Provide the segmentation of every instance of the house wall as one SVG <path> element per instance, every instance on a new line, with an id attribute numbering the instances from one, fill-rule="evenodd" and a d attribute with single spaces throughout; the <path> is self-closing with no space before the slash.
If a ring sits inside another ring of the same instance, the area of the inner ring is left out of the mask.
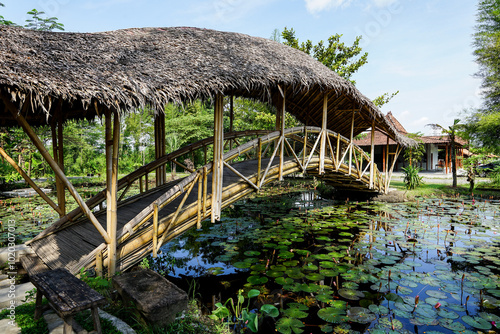
<path id="1" fill-rule="evenodd" d="M 426 147 L 427 165 L 425 170 L 437 170 L 436 166 L 438 162 L 438 148 L 436 145 L 432 144 L 426 144 L 425 147 Z"/>

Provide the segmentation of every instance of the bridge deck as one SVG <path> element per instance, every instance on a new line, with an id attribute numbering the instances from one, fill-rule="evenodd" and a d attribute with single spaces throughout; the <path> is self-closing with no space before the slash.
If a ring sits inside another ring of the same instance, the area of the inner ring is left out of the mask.
<path id="1" fill-rule="evenodd" d="M 85 259 L 89 257 L 96 248 L 103 244 L 104 240 L 89 220 L 85 216 L 72 224 L 43 238 L 33 241 L 30 245 L 38 256 L 52 269 L 63 267 L 75 273 L 79 271 L 79 264 Z M 122 230 L 126 223 L 132 220 L 145 208 L 153 203 L 157 198 L 182 181 L 182 179 L 171 182 L 142 194 L 131 197 L 121 202 L 117 209 L 118 221 L 117 231 Z M 223 200 L 227 203 L 231 201 L 230 197 L 241 198 L 241 186 L 246 187 L 246 194 L 253 188 L 240 177 L 235 174 L 228 168 L 224 166 L 223 189 L 224 196 Z M 359 180 L 352 176 L 346 176 L 347 165 L 342 165 L 339 172 L 335 172 L 331 162 L 326 170 L 325 179 L 339 179 L 341 184 L 346 188 L 350 187 L 360 190 L 370 191 L 366 177 Z M 257 160 L 248 160 L 231 165 L 249 180 L 256 176 L 257 166 Z M 172 202 L 159 211 L 159 219 L 165 218 L 175 212 L 183 196 L 180 196 Z M 198 198 L 198 182 L 196 182 L 191 193 L 187 199 L 184 208 L 196 205 Z M 297 171 L 299 166 L 293 158 L 285 158 L 284 175 Z M 95 215 L 101 225 L 106 229 L 106 210 L 102 210 Z M 310 171 L 315 174 L 318 164 L 311 160 Z M 209 193 L 212 189 L 211 174 L 209 174 L 207 180 Z M 277 178 L 277 174 L 269 175 L 265 184 Z M 262 159 L 262 170 L 268 165 L 270 159 Z M 279 159 L 274 159 L 271 169 L 279 164 Z M 144 226 L 151 229 L 152 219 Z M 143 254 L 148 254 L 152 251 L 142 248 Z M 194 219 L 191 216 L 184 220 Z M 358 173 L 354 169 L 353 174 Z M 117 257 L 120 259 L 120 252 Z M 121 269 L 125 269 L 122 264 Z"/>

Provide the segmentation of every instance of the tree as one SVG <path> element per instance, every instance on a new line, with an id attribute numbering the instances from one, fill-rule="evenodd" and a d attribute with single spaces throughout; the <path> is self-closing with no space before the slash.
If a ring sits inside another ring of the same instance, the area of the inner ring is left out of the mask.
<path id="1" fill-rule="evenodd" d="M 322 41 L 315 45 L 309 39 L 305 42 L 300 42 L 296 36 L 293 28 L 289 29 L 285 27 L 282 33 L 284 44 L 304 52 L 316 59 L 345 79 L 351 81 L 354 85 L 356 82 L 350 77 L 355 73 L 364 65 L 368 62 L 368 52 L 362 53 L 362 49 L 359 45 L 362 36 L 357 36 L 351 47 L 340 41 L 342 34 L 337 34 L 333 35 L 328 38 L 328 46 Z M 378 108 L 390 101 L 395 96 L 400 92 L 398 91 L 394 93 L 386 93 L 372 100 Z M 273 36 L 276 31 L 275 29 Z"/>
<path id="2" fill-rule="evenodd" d="M 296 36 L 293 28 L 289 29 L 285 27 L 282 36 L 284 40 L 284 44 L 304 52 L 321 62 L 326 66 L 336 72 L 342 77 L 354 83 L 356 82 L 350 78 L 362 66 L 367 63 L 368 52 L 361 54 L 362 49 L 359 45 L 362 36 L 357 36 L 352 46 L 347 46 L 344 42 L 340 42 L 342 35 L 336 34 L 329 37 L 328 41 L 328 45 L 325 46 L 323 40 L 314 46 L 311 40 L 300 43 Z"/>
<path id="3" fill-rule="evenodd" d="M 32 18 L 26 20 L 27 24 L 25 26 L 26 28 L 35 30 L 46 31 L 59 30 L 64 31 L 64 26 L 62 23 L 58 23 L 56 17 L 43 18 L 40 16 L 46 13 L 42 11 L 40 12 L 35 9 L 31 9 L 33 10 L 27 12 L 27 14 L 32 15 Z"/>
<path id="4" fill-rule="evenodd" d="M 473 44 L 475 48 L 474 55 L 479 66 L 479 70 L 476 76 L 482 79 L 482 86 L 484 97 L 484 102 L 482 107 L 474 112 L 468 121 L 472 126 L 473 136 L 479 143 L 493 151 L 500 153 L 500 147 L 499 143 L 500 133 L 500 1 L 496 0 L 480 0 L 478 6 L 476 31 L 474 35 L 474 40 Z"/>
<path id="5" fill-rule="evenodd" d="M 453 187 L 457 187 L 457 179 L 456 156 L 455 147 L 456 141 L 457 132 L 464 128 L 464 124 L 459 124 L 460 120 L 455 118 L 453 125 L 446 128 L 441 125 L 437 124 L 426 124 L 434 129 L 441 130 L 442 133 L 447 135 L 451 144 L 451 151 L 452 167 Z"/>
<path id="6" fill-rule="evenodd" d="M 405 175 L 404 180 L 406 188 L 410 190 L 415 188 L 421 185 L 423 177 L 419 176 L 420 169 L 417 165 L 417 162 L 420 161 L 425 153 L 425 148 L 420 137 L 422 137 L 422 133 L 410 133 L 406 136 L 413 139 L 418 142 L 418 146 L 407 148 L 404 152 L 404 159 L 408 162 L 408 166 L 402 168 Z"/>

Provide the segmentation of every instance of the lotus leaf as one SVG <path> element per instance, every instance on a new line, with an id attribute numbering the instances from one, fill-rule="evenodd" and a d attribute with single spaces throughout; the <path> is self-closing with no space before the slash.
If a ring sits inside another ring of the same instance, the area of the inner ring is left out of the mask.
<path id="1" fill-rule="evenodd" d="M 443 318 L 454 320 L 454 319 L 458 319 L 460 316 L 455 312 L 451 310 L 447 310 L 446 308 L 439 308 L 438 313 L 437 311 L 438 316 L 442 317 Z"/>
<path id="2" fill-rule="evenodd" d="M 303 266 L 303 269 L 306 270 L 310 271 L 314 271 L 318 270 L 318 266 L 315 265 L 311 263 L 307 263 L 309 264 Z"/>
<path id="3" fill-rule="evenodd" d="M 453 319 L 443 318 L 439 320 L 439 325 L 440 325 L 445 328 L 452 330 L 456 332 L 462 332 L 464 329 L 465 331 L 465 327 L 462 323 L 453 321 Z"/>
<path id="4" fill-rule="evenodd" d="M 263 276 L 249 276 L 246 281 L 253 285 L 259 285 L 264 284 L 268 282 L 268 278 Z"/>
<path id="5" fill-rule="evenodd" d="M 252 257 L 253 256 L 258 256 L 262 253 L 258 251 L 249 250 L 251 251 L 245 251 L 244 254 L 246 256 Z"/>
<path id="6" fill-rule="evenodd" d="M 349 319 L 344 315 L 346 314 L 345 310 L 336 308 L 334 307 L 326 307 L 328 308 L 323 308 L 319 310 L 317 314 L 321 319 L 330 323 L 339 323 L 347 321 Z"/>
<path id="7" fill-rule="evenodd" d="M 263 264 L 255 264 L 250 267 L 250 269 L 251 269 L 255 271 L 262 271 L 266 269 L 266 266 Z"/>
<path id="8" fill-rule="evenodd" d="M 288 285 L 293 283 L 293 279 L 288 277 L 287 278 L 281 277 L 277 277 L 275 280 L 276 283 L 282 285 Z"/>
<path id="9" fill-rule="evenodd" d="M 265 315 L 275 318 L 275 317 L 279 316 L 279 310 L 273 305 L 269 304 L 265 304 L 261 306 L 260 311 Z"/>
<path id="10" fill-rule="evenodd" d="M 312 273 L 307 275 L 306 274 L 306 278 L 312 281 L 319 281 L 324 279 L 326 277 L 319 273 Z"/>
<path id="11" fill-rule="evenodd" d="M 490 322 L 481 317 L 474 317 L 467 315 L 461 317 L 462 321 L 471 326 L 478 329 L 485 330 L 489 330 L 492 326 Z"/>
<path id="12" fill-rule="evenodd" d="M 237 262 L 232 265 L 235 267 L 241 269 L 246 269 L 251 267 L 251 263 L 247 262 Z"/>
<path id="13" fill-rule="evenodd" d="M 286 266 L 282 265 L 273 265 L 269 268 L 272 270 L 277 271 L 286 271 Z"/>
<path id="14" fill-rule="evenodd" d="M 486 320 L 491 322 L 492 321 L 499 324 L 500 326 L 500 316 L 495 315 L 495 314 L 484 312 L 480 312 L 479 315 L 482 318 Z"/>
<path id="15" fill-rule="evenodd" d="M 294 267 L 298 265 L 299 263 L 299 261 L 297 260 L 288 260 L 290 261 L 286 261 L 282 262 L 283 265 L 289 267 Z"/>
<path id="16" fill-rule="evenodd" d="M 379 319 L 379 324 L 384 327 L 387 328 L 394 328 L 395 330 L 399 330 L 403 328 L 403 324 L 398 320 L 396 319 L 383 318 Z"/>
<path id="17" fill-rule="evenodd" d="M 321 268 L 330 269 L 335 268 L 337 266 L 334 262 L 328 261 L 320 261 L 319 264 Z"/>
<path id="18" fill-rule="evenodd" d="M 435 326 L 439 324 L 438 320 L 437 319 L 429 318 L 415 317 L 410 319 L 410 323 L 419 326 L 425 326 L 423 325 L 430 326 Z"/>
<path id="19" fill-rule="evenodd" d="M 425 293 L 431 297 L 433 297 L 439 299 L 446 299 L 448 298 L 447 294 L 441 291 L 431 290 L 426 290 Z"/>
<path id="20" fill-rule="evenodd" d="M 377 319 L 376 315 L 372 313 L 369 309 L 361 307 L 351 307 L 351 308 L 347 310 L 347 315 L 348 317 L 351 321 L 360 323 L 365 324 L 370 323 L 375 320 Z"/>
<path id="21" fill-rule="evenodd" d="M 344 298 L 351 300 L 358 300 L 365 296 L 363 292 L 351 289 L 347 289 L 343 288 L 338 291 L 339 295 L 343 297 Z"/>
<path id="22" fill-rule="evenodd" d="M 354 282 L 344 282 L 343 285 L 344 288 L 351 289 L 355 289 L 355 290 L 359 288 L 359 284 Z"/>
<path id="23" fill-rule="evenodd" d="M 382 305 L 378 305 L 372 304 L 367 307 L 375 314 L 386 315 L 389 313 L 389 309 L 386 307 Z"/>
<path id="24" fill-rule="evenodd" d="M 296 279 L 300 279 L 306 276 L 302 273 L 300 269 L 301 268 L 291 268 L 287 270 L 286 273 L 290 278 Z"/>
<path id="25" fill-rule="evenodd" d="M 326 277 L 334 277 L 339 275 L 339 272 L 335 270 L 331 270 L 323 269 L 325 270 L 320 270 L 320 274 L 325 276 Z"/>
<path id="26" fill-rule="evenodd" d="M 272 277 L 274 278 L 279 277 L 284 275 L 284 273 L 280 271 L 270 270 L 269 269 L 266 273 L 267 276 Z"/>
<path id="27" fill-rule="evenodd" d="M 414 308 L 414 305 L 407 304 L 402 302 L 397 302 L 394 304 L 396 308 L 402 311 L 408 312 L 412 312 Z M 413 296 L 412 299 L 414 300 Z"/>
<path id="28" fill-rule="evenodd" d="M 277 321 L 276 326 L 276 330 L 281 333 L 284 334 L 292 334 L 290 333 L 298 334 L 303 333 L 303 329 L 302 329 L 305 325 L 299 320 L 294 318 L 284 317 L 282 317 Z"/>

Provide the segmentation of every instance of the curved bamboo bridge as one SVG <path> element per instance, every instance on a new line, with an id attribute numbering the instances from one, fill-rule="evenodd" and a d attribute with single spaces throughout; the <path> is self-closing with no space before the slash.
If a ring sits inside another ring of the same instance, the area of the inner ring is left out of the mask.
<path id="1" fill-rule="evenodd" d="M 260 136 L 267 131 L 234 132 L 225 135 L 226 146 L 244 139 L 252 139 L 223 154 L 223 181 L 220 185 L 220 209 L 225 207 L 252 192 L 257 191 L 270 182 L 292 173 L 309 173 L 323 178 L 337 187 L 366 191 L 383 192 L 387 189 L 387 178 L 382 175 L 366 153 L 346 138 L 334 132 L 315 127 L 301 127 L 284 130 L 284 135 L 277 131 Z M 186 156 L 197 150 L 203 150 L 206 154 L 208 145 L 213 145 L 213 138 L 208 138 L 162 157 L 118 181 L 119 197 L 117 215 L 117 270 L 124 271 L 151 253 L 156 254 L 162 245 L 191 228 L 200 227 L 201 221 L 209 217 L 215 220 L 213 208 L 217 190 L 214 181 L 212 163 L 192 171 L 190 175 L 180 180 L 165 182 L 152 189 L 147 188 L 147 175 L 154 171 L 158 173 L 167 163 L 175 163 L 189 169 L 176 161 L 179 157 Z M 65 267 L 73 273 L 79 272 L 81 268 L 96 268 L 98 272 L 108 265 L 107 243 L 79 208 L 65 216 L 28 243 L 42 260 L 51 268 Z M 106 209 L 100 209 L 106 198 L 104 190 L 87 202 L 88 207 L 96 211 L 95 216 L 104 228 L 106 221 Z M 127 192 L 134 183 L 140 183 L 141 193 L 127 198 Z"/>

